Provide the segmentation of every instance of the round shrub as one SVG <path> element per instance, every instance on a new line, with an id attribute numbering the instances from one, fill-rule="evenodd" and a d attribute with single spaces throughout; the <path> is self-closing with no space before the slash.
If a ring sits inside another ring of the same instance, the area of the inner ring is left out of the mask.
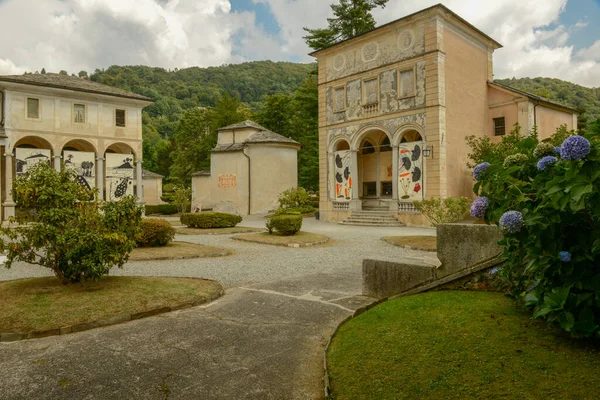
<path id="1" fill-rule="evenodd" d="M 175 233 L 175 229 L 167 220 L 161 219 L 143 219 L 141 222 L 141 231 L 136 237 L 136 243 L 138 247 L 152 247 L 165 246 L 173 240 Z"/>
<path id="2" fill-rule="evenodd" d="M 191 228 L 209 229 L 212 228 L 225 228 L 234 227 L 242 221 L 242 217 L 232 214 L 216 212 L 202 212 L 198 213 L 183 213 L 180 218 L 181 223 Z"/>
<path id="3" fill-rule="evenodd" d="M 271 217 L 270 221 L 268 222 L 267 227 L 270 233 L 274 230 L 280 234 L 285 236 L 289 236 L 294 235 L 299 232 L 302 226 L 302 220 L 303 220 L 301 215 L 288 215 L 284 214 L 282 215 L 278 215 Z"/>
<path id="4" fill-rule="evenodd" d="M 522 165 L 528 161 L 528 156 L 524 154 L 518 153 L 516 154 L 507 156 L 504 161 L 503 166 L 504 168 L 508 168 L 513 166 Z"/>
<path id="5" fill-rule="evenodd" d="M 533 152 L 534 157 L 539 158 L 555 154 L 555 148 L 553 144 L 548 142 L 540 142 L 536 147 Z"/>

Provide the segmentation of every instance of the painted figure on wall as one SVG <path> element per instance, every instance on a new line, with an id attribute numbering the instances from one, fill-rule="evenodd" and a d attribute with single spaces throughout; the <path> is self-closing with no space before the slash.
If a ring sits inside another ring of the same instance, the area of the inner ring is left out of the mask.
<path id="1" fill-rule="evenodd" d="M 352 199 L 353 178 L 351 174 L 352 159 L 350 150 L 344 150 L 342 151 L 338 151 L 334 153 L 335 161 L 335 166 L 334 170 L 335 178 L 335 198 L 338 200 L 348 200 Z"/>
<path id="2" fill-rule="evenodd" d="M 133 156 L 130 154 L 120 154 L 106 153 L 106 171 L 107 193 L 107 201 L 113 201 L 118 200 L 127 195 L 133 195 L 133 181 L 134 177 Z"/>
<path id="3" fill-rule="evenodd" d="M 422 181 L 423 175 L 422 148 L 422 142 L 410 142 L 399 145 L 399 161 L 398 180 L 399 196 L 401 200 L 407 200 L 414 201 L 423 199 L 423 185 Z"/>
<path id="4" fill-rule="evenodd" d="M 93 152 L 85 152 L 64 150 L 63 154 L 65 167 L 74 170 L 77 175 L 79 183 L 88 189 L 92 189 L 96 186 L 94 169 L 95 153 Z"/>
<path id="5" fill-rule="evenodd" d="M 27 169 L 40 162 L 45 162 L 50 163 L 51 153 L 50 149 L 20 148 L 15 148 L 16 168 L 16 174 L 19 175 L 24 174 L 27 170 Z"/>

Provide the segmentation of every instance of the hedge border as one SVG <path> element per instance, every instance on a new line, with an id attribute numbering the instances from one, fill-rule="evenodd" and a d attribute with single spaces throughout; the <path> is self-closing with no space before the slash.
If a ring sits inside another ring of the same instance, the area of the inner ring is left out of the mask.
<path id="1" fill-rule="evenodd" d="M 331 238 L 327 237 L 323 240 L 315 242 L 287 244 L 283 243 L 268 243 L 263 241 L 237 237 L 235 236 L 230 237 L 235 240 L 252 243 L 262 244 L 274 246 L 293 248 L 302 248 L 315 246 L 327 243 Z M 288 237 L 293 237 L 292 235 Z"/>
<path id="2" fill-rule="evenodd" d="M 32 331 L 25 333 L 0 333 L 0 342 L 13 342 L 23 340 L 43 338 L 53 336 L 63 335 L 85 331 L 97 328 L 120 324 L 126 322 L 153 316 L 169 312 L 187 309 L 215 301 L 224 295 L 225 291 L 221 283 L 214 280 L 199 278 L 190 278 L 193 279 L 200 279 L 215 282 L 221 286 L 220 290 L 214 294 L 203 299 L 190 302 L 179 303 L 172 306 L 161 307 L 132 314 L 123 314 L 94 321 L 68 326 L 40 331 Z"/>

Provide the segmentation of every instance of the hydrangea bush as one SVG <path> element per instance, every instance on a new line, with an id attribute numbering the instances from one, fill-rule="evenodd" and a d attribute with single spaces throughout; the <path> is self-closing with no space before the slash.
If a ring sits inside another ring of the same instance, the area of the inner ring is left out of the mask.
<path id="1" fill-rule="evenodd" d="M 577 337 L 600 336 L 600 141 L 594 135 L 580 136 L 573 135 L 564 139 L 557 154 L 551 145 L 540 146 L 536 136 L 523 139 L 515 145 L 518 153 L 526 154 L 529 158 L 518 164 L 511 163 L 505 168 L 505 160 L 491 158 L 484 167 L 476 168 L 474 192 L 480 196 L 471 206 L 471 214 L 476 217 L 483 217 L 487 223 L 498 225 L 505 235 L 502 241 L 504 265 L 495 274 L 508 287 L 511 294 L 522 299 L 527 307 L 531 308 L 534 318 L 543 318 Z"/>

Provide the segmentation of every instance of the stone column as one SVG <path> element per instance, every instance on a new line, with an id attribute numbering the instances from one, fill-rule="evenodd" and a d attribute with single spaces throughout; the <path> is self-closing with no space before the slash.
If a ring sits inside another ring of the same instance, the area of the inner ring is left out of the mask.
<path id="1" fill-rule="evenodd" d="M 136 182 L 138 202 L 139 204 L 143 204 L 143 185 L 142 166 L 142 162 L 143 161 L 139 160 L 136 163 Z"/>
<path id="2" fill-rule="evenodd" d="M 4 154 L 5 158 L 5 176 L 6 198 L 4 202 L 4 220 L 7 220 L 11 217 L 15 217 L 15 208 L 16 204 L 14 203 L 12 195 L 13 179 L 13 156 L 12 152 L 7 152 Z"/>
<path id="3" fill-rule="evenodd" d="M 392 198 L 394 200 L 398 200 L 399 196 L 398 178 L 399 160 L 399 145 L 393 145 L 392 148 L 393 155 L 392 176 L 393 193 Z"/>
<path id="4" fill-rule="evenodd" d="M 327 158 L 328 161 L 327 166 L 327 178 L 328 198 L 331 200 L 336 200 L 335 181 L 335 157 L 333 153 L 328 153 Z"/>
<path id="5" fill-rule="evenodd" d="M 61 171 L 61 162 L 62 156 L 58 155 L 55 155 L 54 158 L 54 169 L 59 172 Z"/>
<path id="6" fill-rule="evenodd" d="M 381 191 L 380 170 L 380 153 L 378 150 L 376 153 L 376 198 L 380 198 L 381 196 Z"/>
<path id="7" fill-rule="evenodd" d="M 101 157 L 96 157 L 96 186 L 98 189 L 98 198 L 100 201 L 104 201 L 104 184 L 105 180 L 104 173 L 104 161 L 105 159 Z"/>
<path id="8" fill-rule="evenodd" d="M 352 154 L 351 159 L 352 163 L 351 170 L 351 174 L 353 183 L 352 194 L 352 200 L 359 200 L 359 188 L 358 183 L 359 185 L 358 168 L 358 150 L 351 150 Z"/>

